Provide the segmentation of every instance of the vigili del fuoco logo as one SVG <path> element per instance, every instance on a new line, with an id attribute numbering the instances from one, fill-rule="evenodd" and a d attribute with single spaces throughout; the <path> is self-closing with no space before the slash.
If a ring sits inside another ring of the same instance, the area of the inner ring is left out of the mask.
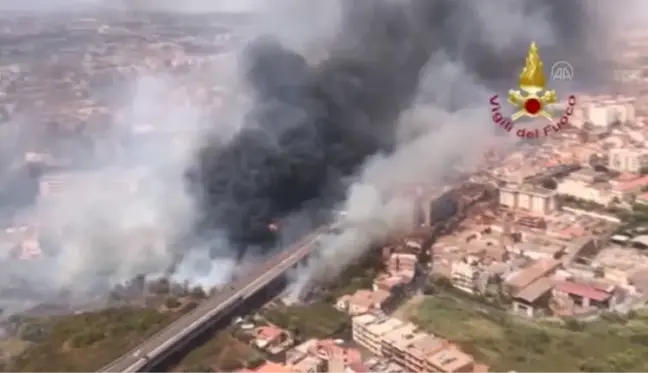
<path id="1" fill-rule="evenodd" d="M 550 106 L 560 103 L 556 91 L 547 89 L 547 84 L 544 72 L 544 64 L 540 57 L 538 48 L 535 42 L 531 42 L 523 68 L 519 78 L 518 89 L 509 89 L 507 102 L 516 110 L 511 116 L 502 115 L 499 96 L 495 95 L 490 98 L 490 103 L 493 123 L 494 123 L 508 132 L 515 130 L 516 135 L 521 138 L 534 139 L 547 136 L 553 132 L 557 132 L 567 125 L 576 105 L 576 98 L 573 94 L 568 97 L 565 110 L 558 120 L 554 119 L 550 112 Z M 537 124 L 534 128 L 522 126 L 525 124 L 538 123 L 534 119 L 545 119 L 548 123 L 541 128 Z M 532 119 L 524 121 L 523 118 Z"/>

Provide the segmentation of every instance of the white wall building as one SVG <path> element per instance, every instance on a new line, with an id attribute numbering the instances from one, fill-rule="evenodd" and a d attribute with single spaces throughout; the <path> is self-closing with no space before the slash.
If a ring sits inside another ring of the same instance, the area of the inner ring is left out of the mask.
<path id="1" fill-rule="evenodd" d="M 529 185 L 510 184 L 499 189 L 499 201 L 500 205 L 513 209 L 517 209 L 526 210 L 537 214 L 544 215 L 556 210 L 557 208 L 555 196 L 555 192 L 550 190 Z"/>
<path id="2" fill-rule="evenodd" d="M 636 119 L 636 111 L 634 105 L 631 103 L 621 103 L 614 101 L 607 101 L 601 104 L 593 103 L 588 105 L 586 111 L 586 118 L 589 123 L 596 127 L 604 128 L 615 122 L 619 122 L 623 124 L 628 123 L 633 123 Z"/>
<path id="3" fill-rule="evenodd" d="M 560 182 L 556 190 L 557 194 L 592 202 L 603 205 L 607 205 L 611 203 L 615 195 L 610 184 L 605 181 L 599 174 L 592 169 L 586 168 L 572 174 Z"/>
<path id="4" fill-rule="evenodd" d="M 609 204 L 613 201 L 614 196 L 609 187 L 605 188 L 603 185 L 589 184 L 582 181 L 567 178 L 558 184 L 557 193 L 561 195 L 568 196 L 582 200 L 596 203 L 605 206 Z"/>
<path id="5" fill-rule="evenodd" d="M 607 127 L 614 122 L 614 111 L 608 107 L 603 106 L 599 106 L 595 104 L 591 104 L 587 109 L 587 121 L 592 125 L 596 127 L 603 128 Z"/>
<path id="6" fill-rule="evenodd" d="M 648 169 L 648 149 L 630 149 L 616 148 L 609 151 L 609 155 L 608 168 L 612 170 L 620 172 L 641 173 L 643 170 Z"/>
<path id="7" fill-rule="evenodd" d="M 458 260 L 454 261 L 451 266 L 451 283 L 457 288 L 468 293 L 474 293 L 477 286 L 477 281 L 480 275 L 481 271 L 479 258 L 470 255 Z"/>

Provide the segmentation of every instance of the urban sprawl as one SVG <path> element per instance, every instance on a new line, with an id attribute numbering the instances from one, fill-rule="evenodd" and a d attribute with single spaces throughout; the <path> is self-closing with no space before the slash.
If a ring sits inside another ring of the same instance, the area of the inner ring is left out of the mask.
<path id="1" fill-rule="evenodd" d="M 293 306 L 278 298 L 252 315 L 237 319 L 227 330 L 229 346 L 241 346 L 225 358 L 215 349 L 200 362 L 182 369 L 251 372 L 486 372 L 490 370 L 515 370 L 535 363 L 522 356 L 510 366 L 500 363 L 494 352 L 471 344 L 465 334 L 489 334 L 490 345 L 499 344 L 495 331 L 484 331 L 495 316 L 538 330 L 549 323 L 570 333 L 585 333 L 588 325 L 604 318 L 642 319 L 648 294 L 648 89 L 648 32 L 628 31 L 618 53 L 619 76 L 606 95 L 575 93 L 579 99 L 568 126 L 537 142 L 529 142 L 511 151 L 487 150 L 482 167 L 467 177 L 458 197 L 458 216 L 431 240 L 429 230 L 438 224 L 429 213 L 428 185 L 415 186 L 423 214 L 411 233 L 391 240 L 369 260 L 378 264 L 328 293 L 327 300 L 317 300 L 318 307 L 329 307 L 322 318 L 303 321 L 289 312 Z M 38 187 L 38 201 L 55 198 L 70 183 L 94 188 L 137 187 L 141 174 L 104 160 L 119 158 L 126 138 L 110 135 L 107 126 L 126 126 L 122 136 L 148 136 L 169 145 L 187 131 L 186 127 L 159 127 L 150 117 L 146 123 L 133 122 L 113 95 L 101 95 L 106 88 L 129 84 L 139 76 L 173 75 L 174 93 L 164 99 L 178 106 L 185 102 L 198 103 L 213 116 L 222 114 L 239 99 L 224 82 L 236 57 L 230 52 L 240 40 L 225 21 L 211 23 L 205 19 L 149 15 L 125 16 L 121 14 L 100 19 L 91 17 L 69 21 L 7 20 L 0 26 L 0 114 L 3 122 L 46 128 L 47 134 L 62 139 L 49 148 L 32 147 L 22 151 L 18 165 L 39 164 L 43 170 Z M 0 255 L 38 261 L 42 256 L 38 217 L 25 208 L 6 217 Z M 482 313 L 492 318 L 460 333 L 468 324 L 442 325 L 412 310 L 427 304 L 440 310 L 445 301 L 458 309 L 466 303 L 475 317 Z M 87 146 L 93 164 L 110 163 L 110 168 L 89 168 L 64 144 L 71 139 Z M 316 333 L 338 317 L 349 327 L 346 333 Z M 610 363 L 603 369 L 624 370 L 623 366 Z M 581 362 L 581 370 L 593 369 L 588 359 Z M 166 302 L 164 312 L 183 305 Z M 567 363 L 559 369 L 580 369 Z M 552 359 L 552 351 L 546 351 L 545 359 Z M 158 114 L 165 116 L 162 104 Z"/>

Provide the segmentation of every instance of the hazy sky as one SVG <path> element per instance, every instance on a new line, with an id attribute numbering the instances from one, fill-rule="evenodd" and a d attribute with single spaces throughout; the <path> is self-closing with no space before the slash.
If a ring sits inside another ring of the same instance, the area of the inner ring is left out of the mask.
<path id="1" fill-rule="evenodd" d="M 183 0 L 179 1 L 175 0 L 0 0 L 0 11 L 60 11 L 82 6 L 121 6 L 126 4 L 132 6 L 178 11 L 195 12 L 210 12 L 215 11 L 238 12 L 247 11 L 253 9 L 265 0 Z"/>

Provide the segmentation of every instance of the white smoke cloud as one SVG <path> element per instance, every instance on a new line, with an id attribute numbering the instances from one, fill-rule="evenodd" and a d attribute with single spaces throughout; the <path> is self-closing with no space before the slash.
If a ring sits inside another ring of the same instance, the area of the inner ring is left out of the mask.
<path id="1" fill-rule="evenodd" d="M 46 176 L 61 179 L 64 185 L 56 197 L 39 199 L 34 209 L 34 216 L 40 236 L 47 238 L 47 251 L 39 260 L 11 262 L 11 267 L 0 275 L 0 292 L 9 289 L 20 289 L 29 301 L 42 301 L 62 290 L 72 293 L 100 293 L 139 274 L 164 275 L 173 271 L 173 279 L 210 287 L 229 281 L 236 267 L 234 258 L 213 259 L 213 252 L 227 251 L 227 243 L 218 232 L 212 232 L 208 242 L 204 240 L 184 244 L 186 236 L 194 227 L 196 220 L 196 198 L 188 190 L 186 173 L 205 137 L 218 137 L 224 145 L 238 131 L 247 108 L 239 81 L 234 52 L 220 54 L 219 68 L 213 72 L 203 68 L 202 88 L 209 90 L 217 86 L 222 90 L 226 105 L 219 113 L 219 118 L 191 98 L 185 90 L 186 84 L 174 76 L 141 74 L 125 90 L 116 92 L 114 87 L 107 87 L 106 92 L 91 92 L 103 96 L 107 93 L 122 104 L 114 123 L 104 123 L 101 143 L 113 157 L 107 161 L 108 165 L 90 165 L 93 170 Z M 101 0 L 9 1 L 0 2 L 0 12 L 30 12 L 44 17 L 82 10 L 98 11 L 106 7 L 130 7 L 186 13 L 228 12 L 232 13 L 249 11 L 254 2 L 208 1 L 170 2 L 110 2 Z M 27 130 L 16 121 L 0 126 L 0 155 L 6 164 L 0 170 L 0 179 L 10 178 L 13 165 L 22 165 L 24 152 L 45 144 L 36 142 L 36 130 Z M 0 309 L 9 301 L 3 292 L 0 296 Z M 8 250 L 2 249 L 2 259 L 7 260 Z M 124 139 L 131 139 L 129 145 L 124 147 Z"/>
<path id="2" fill-rule="evenodd" d="M 51 269 L 62 287 L 69 287 L 80 283 L 91 283 L 90 279 L 102 273 L 113 283 L 122 281 L 139 273 L 164 272 L 173 262 L 173 251 L 170 246 L 186 232 L 194 221 L 195 211 L 194 201 L 186 192 L 184 174 L 189 163 L 202 119 L 200 109 L 185 102 L 172 102 L 177 93 L 176 84 L 169 78 L 148 76 L 137 80 L 131 102 L 124 110 L 121 119 L 125 127 L 116 126 L 111 135 L 117 142 L 123 131 L 140 131 L 139 138 L 132 146 L 119 152 L 117 158 L 110 161 L 111 166 L 82 174 L 53 176 L 63 178 L 64 188 L 59 196 L 41 199 L 37 209 L 41 227 L 57 230 L 50 233 L 60 237 L 60 251 L 57 256 L 58 264 Z M 147 146 L 147 137 L 163 137 L 164 146 Z"/>
<path id="3" fill-rule="evenodd" d="M 174 279 L 210 286 L 226 282 L 236 269 L 235 261 L 229 258 L 213 259 L 207 252 L 228 243 L 216 234 L 212 241 L 191 250 L 172 247 L 191 225 L 195 216 L 194 200 L 186 193 L 184 175 L 196 147 L 196 141 L 206 134 L 200 130 L 204 114 L 201 108 L 190 102 L 179 103 L 172 99 L 179 85 L 172 78 L 155 76 L 138 79 L 133 93 L 124 105 L 124 123 L 129 127 L 133 125 L 174 128 L 188 137 L 179 146 L 155 150 L 139 148 L 126 152 L 115 162 L 113 170 L 104 172 L 100 179 L 120 178 L 123 174 L 121 168 L 134 165 L 136 159 L 149 169 L 142 174 L 144 193 L 134 194 L 110 188 L 89 188 L 86 182 L 72 183 L 58 202 L 42 203 L 37 208 L 43 227 L 60 227 L 58 234 L 62 234 L 60 251 L 53 261 L 35 261 L 10 270 L 20 276 L 52 287 L 93 288 L 121 282 L 138 273 L 163 273 L 180 258 L 180 252 L 190 252 L 175 268 Z M 440 53 L 430 61 L 421 84 L 421 97 L 434 96 L 434 102 L 415 106 L 402 115 L 397 127 L 404 140 L 393 154 L 376 156 L 369 160 L 349 190 L 345 208 L 350 225 L 340 235 L 324 238 L 321 243 L 323 259 L 297 275 L 298 288 L 314 275 L 333 274 L 342 267 L 341 263 L 353 261 L 373 242 L 409 226 L 412 218 L 412 201 L 402 197 L 390 197 L 390 193 L 404 184 L 441 184 L 448 171 L 448 160 L 461 159 L 468 167 L 478 164 L 485 145 L 492 145 L 497 128 L 489 121 L 487 103 L 490 92 L 466 72 L 465 68 Z M 109 6 L 199 13 L 253 11 L 260 15 L 255 24 L 246 31 L 251 35 L 274 34 L 289 47 L 303 52 L 320 46 L 334 38 L 339 28 L 342 11 L 341 1 L 325 0 L 304 2 L 295 0 L 260 1 L 216 0 L 107 2 L 102 0 L 7 0 L 0 3 L 0 11 L 28 11 L 49 12 L 91 6 Z M 479 27 L 495 50 L 506 50 L 515 40 L 530 39 L 550 43 L 555 36 L 542 13 L 524 14 L 514 0 L 493 0 L 467 3 L 466 7 L 480 15 L 481 24 L 464 27 Z M 502 146 L 508 146 L 516 140 L 510 136 L 497 139 Z M 620 5 L 614 15 L 617 19 L 626 19 L 624 7 Z M 233 120 L 233 127 L 224 132 L 232 137 L 241 121 Z M 452 112 L 446 109 L 458 102 L 462 109 Z M 235 110 L 235 117 L 243 116 L 246 109 Z M 644 3 L 633 2 L 636 11 Z M 116 127 L 116 135 L 125 129 Z M 461 19 L 449 20 L 461 23 Z"/>
<path id="4" fill-rule="evenodd" d="M 1 286 L 37 290 L 37 294 L 24 296 L 31 301 L 42 301 L 62 290 L 74 294 L 99 294 L 140 274 L 155 276 L 167 274 L 175 266 L 174 280 L 210 287 L 228 282 L 235 267 L 234 259 L 211 260 L 209 252 L 228 245 L 214 233 L 209 242 L 192 242 L 189 248 L 180 244 L 196 222 L 196 200 L 187 189 L 186 172 L 204 135 L 217 136 L 218 132 L 204 131 L 205 110 L 191 102 L 182 90 L 183 85 L 170 76 L 148 75 L 136 79 L 123 97 L 125 103 L 121 109 L 116 123 L 106 123 L 111 129 L 104 134 L 106 143 L 115 147 L 115 156 L 105 165 L 86 171 L 73 171 L 46 175 L 45 179 L 60 180 L 63 186 L 55 196 L 39 198 L 34 209 L 34 217 L 40 234 L 50 246 L 42 259 L 13 262 L 11 270 L 4 272 Z M 122 147 L 121 139 L 132 138 L 133 132 L 135 140 L 127 147 Z M 0 298 L 0 308 L 8 302 Z M 236 131 L 233 127 L 227 136 Z"/>
<path id="5" fill-rule="evenodd" d="M 451 60 L 441 51 L 429 61 L 420 84 L 420 101 L 402 114 L 398 126 L 399 135 L 403 140 L 393 154 L 375 156 L 367 162 L 358 176 L 357 182 L 350 187 L 346 201 L 347 227 L 339 235 L 323 237 L 319 250 L 321 257 L 310 265 L 310 271 L 301 270 L 291 289 L 291 297 L 299 297 L 313 279 L 334 279 L 345 266 L 355 260 L 374 244 L 394 234 L 401 233 L 411 226 L 414 213 L 414 197 L 407 198 L 393 192 L 406 186 L 416 185 L 441 186 L 447 176 L 457 172 L 450 167 L 450 161 L 466 170 L 476 169 L 483 159 L 484 151 L 493 146 L 503 149 L 514 147 L 518 140 L 512 132 L 509 136 L 496 136 L 502 129 L 495 126 L 489 117 L 488 99 L 495 93 L 476 80 L 460 63 Z M 467 9 L 479 15 L 480 24 L 464 24 L 464 29 L 477 27 L 494 51 L 510 50 L 520 40 L 533 40 L 543 45 L 559 42 L 546 19 L 546 9 L 529 14 L 522 11 L 522 3 L 514 0 L 495 0 L 489 1 L 460 3 Z M 629 13 L 616 9 L 608 13 L 607 26 L 624 25 Z M 467 40 L 461 35 L 453 35 L 459 45 L 466 44 Z M 599 2 L 591 6 L 600 11 L 605 4 Z M 511 71 L 511 84 L 515 83 L 515 71 Z M 462 23 L 461 18 L 448 21 Z M 430 99 L 434 97 L 433 102 L 419 103 Z"/>

